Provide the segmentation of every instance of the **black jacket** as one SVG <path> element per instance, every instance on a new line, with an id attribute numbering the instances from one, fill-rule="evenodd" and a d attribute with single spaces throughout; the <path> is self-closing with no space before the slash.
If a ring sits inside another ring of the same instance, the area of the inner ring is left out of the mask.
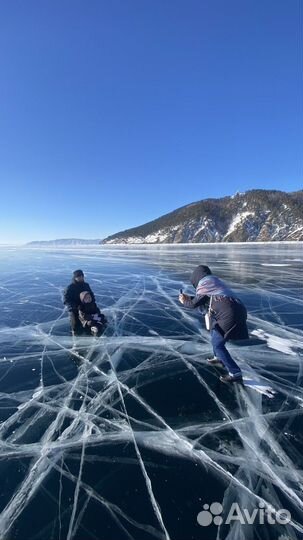
<path id="1" fill-rule="evenodd" d="M 79 313 L 79 319 L 83 327 L 85 327 L 86 326 L 88 321 L 92 321 L 96 325 L 104 325 L 106 321 L 105 316 L 103 315 L 98 307 L 95 302 L 90 302 L 92 303 L 82 304 L 80 305 L 78 315 Z"/>
<path id="2" fill-rule="evenodd" d="M 211 326 L 219 331 L 225 339 L 239 340 L 248 338 L 248 331 L 246 322 L 247 318 L 247 312 L 243 303 L 238 299 L 233 291 L 221 280 L 216 276 L 212 275 L 210 269 L 206 266 L 199 265 L 192 274 L 191 281 L 196 290 L 196 296 L 185 302 L 185 306 L 194 308 L 202 306 L 207 311 L 211 301 Z"/>
<path id="3" fill-rule="evenodd" d="M 84 291 L 88 291 L 91 295 L 93 303 L 95 301 L 95 297 L 88 283 L 84 282 L 76 282 L 74 279 L 71 284 L 65 289 L 64 294 L 64 303 L 68 309 L 68 311 L 72 311 L 76 313 L 78 312 L 78 307 L 80 304 L 80 293 Z"/>
<path id="4" fill-rule="evenodd" d="M 247 310 L 243 303 L 237 298 L 224 297 L 220 299 L 212 299 L 211 312 L 213 320 L 213 327 L 217 329 L 223 335 L 225 339 L 239 340 L 248 339 L 248 332 L 246 320 L 247 320 Z"/>
<path id="5" fill-rule="evenodd" d="M 219 296 L 218 297 L 214 296 L 211 303 L 211 327 L 218 330 L 226 340 L 237 340 L 248 339 L 247 318 L 247 311 L 245 306 L 238 298 Z M 202 307 L 208 311 L 210 303 L 210 297 L 206 295 L 202 297 L 192 297 L 192 307 Z"/>

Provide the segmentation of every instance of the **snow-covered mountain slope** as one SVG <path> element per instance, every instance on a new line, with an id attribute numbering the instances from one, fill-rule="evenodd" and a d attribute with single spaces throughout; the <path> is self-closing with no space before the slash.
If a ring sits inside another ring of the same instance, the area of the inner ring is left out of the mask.
<path id="1" fill-rule="evenodd" d="M 288 193 L 279 191 L 263 190 L 254 190 L 244 193 L 238 193 L 232 196 L 219 199 L 206 199 L 183 207 L 141 226 L 123 231 L 108 237 L 100 242 L 105 244 L 178 243 L 233 242 L 266 241 L 294 241 L 303 240 L 303 191 Z"/>

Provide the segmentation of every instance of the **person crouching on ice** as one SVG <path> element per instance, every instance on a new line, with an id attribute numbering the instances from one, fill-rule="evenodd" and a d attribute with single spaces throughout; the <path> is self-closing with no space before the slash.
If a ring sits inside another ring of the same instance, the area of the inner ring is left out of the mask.
<path id="1" fill-rule="evenodd" d="M 247 317 L 247 312 L 243 303 L 238 299 L 233 291 L 220 279 L 212 274 L 208 266 L 199 265 L 193 272 L 191 276 L 191 282 L 196 290 L 196 296 L 191 296 L 181 293 L 179 296 L 179 300 L 185 307 L 194 308 L 201 306 L 208 310 L 210 318 L 210 326 L 211 338 L 214 354 L 214 358 L 207 360 L 211 364 L 216 364 L 221 363 L 229 373 L 219 378 L 223 382 L 242 382 L 242 374 L 240 368 L 225 347 L 225 343 L 230 339 L 239 340 L 248 338 L 248 333 L 246 321 Z"/>
<path id="2" fill-rule="evenodd" d="M 81 303 L 78 308 L 79 319 L 84 329 L 93 335 L 100 335 L 104 330 L 106 323 L 106 319 L 104 315 L 103 315 L 93 299 L 91 293 L 88 291 L 84 291 L 80 293 L 80 299 Z"/>

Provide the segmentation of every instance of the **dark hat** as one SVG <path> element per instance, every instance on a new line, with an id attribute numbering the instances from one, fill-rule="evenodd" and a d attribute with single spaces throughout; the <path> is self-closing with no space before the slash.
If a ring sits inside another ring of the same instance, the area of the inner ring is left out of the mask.
<path id="1" fill-rule="evenodd" d="M 81 269 L 77 269 L 79 270 L 75 270 L 73 273 L 73 276 L 76 277 L 84 276 L 84 274 L 82 270 Z"/>
<path id="2" fill-rule="evenodd" d="M 196 267 L 191 276 L 190 280 L 193 286 L 196 288 L 200 280 L 204 277 L 211 274 L 211 271 L 209 267 L 208 266 L 200 265 Z"/>

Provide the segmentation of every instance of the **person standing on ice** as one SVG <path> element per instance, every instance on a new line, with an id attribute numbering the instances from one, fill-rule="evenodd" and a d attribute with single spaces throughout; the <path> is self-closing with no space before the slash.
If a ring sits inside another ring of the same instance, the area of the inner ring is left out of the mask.
<path id="1" fill-rule="evenodd" d="M 78 308 L 81 303 L 80 294 L 84 291 L 89 292 L 91 296 L 93 302 L 95 302 L 95 297 L 88 283 L 85 282 L 84 278 L 84 274 L 82 270 L 78 269 L 73 272 L 73 276 L 72 281 L 64 291 L 64 298 L 63 300 L 64 304 L 67 308 L 69 313 L 72 332 L 72 335 L 76 335 L 78 333 L 82 331 L 82 326 L 79 320 Z"/>
<path id="2" fill-rule="evenodd" d="M 242 376 L 241 370 L 228 351 L 225 346 L 226 342 L 231 339 L 235 340 L 248 339 L 247 321 L 247 311 L 243 303 L 237 297 L 233 291 L 220 279 L 212 274 L 208 266 L 200 265 L 196 267 L 191 276 L 191 282 L 196 290 L 196 296 L 189 296 L 180 291 L 179 300 L 184 306 L 189 308 L 204 307 L 208 311 L 210 318 L 210 326 L 211 338 L 214 354 L 214 358 L 209 359 L 208 362 L 213 365 L 220 363 L 225 367 L 228 373 L 219 379 L 223 382 L 242 382 Z"/>

